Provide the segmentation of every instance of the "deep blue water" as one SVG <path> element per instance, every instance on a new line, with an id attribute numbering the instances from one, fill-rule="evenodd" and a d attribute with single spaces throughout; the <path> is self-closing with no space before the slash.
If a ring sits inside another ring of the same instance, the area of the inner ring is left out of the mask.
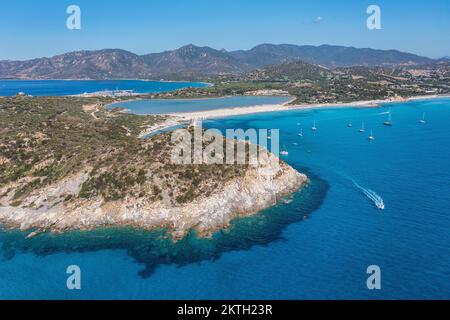
<path id="1" fill-rule="evenodd" d="M 73 95 L 87 93 L 92 93 L 101 91 L 122 90 L 131 90 L 137 93 L 149 93 L 173 91 L 187 87 L 203 87 L 207 84 L 199 83 L 175 82 L 143 81 L 137 80 L 0 80 L 0 96 L 13 96 L 20 92 L 23 92 L 28 95 L 37 96 L 56 96 Z"/>
<path id="2" fill-rule="evenodd" d="M 208 110 L 241 107 L 263 105 L 270 105 L 281 104 L 287 102 L 292 98 L 288 97 L 268 96 L 232 96 L 234 97 L 229 97 L 206 99 L 163 99 L 141 100 L 137 100 L 126 102 L 122 102 L 110 105 L 110 107 L 120 107 L 126 109 L 135 114 L 145 115 L 152 114 L 160 114 Z"/>
<path id="3" fill-rule="evenodd" d="M 212 240 L 199 240 L 193 236 L 174 246 L 157 233 L 150 237 L 136 231 L 116 230 L 69 234 L 62 237 L 41 236 L 25 241 L 19 232 L 0 233 L 0 241 L 3 245 L 4 258 L 0 263 L 0 298 L 95 298 L 226 299 L 238 298 L 255 299 L 275 298 L 286 299 L 401 299 L 450 299 L 450 145 L 449 134 L 450 100 L 428 100 L 370 109 L 352 108 L 285 112 L 243 116 L 206 122 L 207 127 L 221 128 L 280 128 L 281 142 L 290 153 L 284 160 L 299 170 L 306 171 L 311 178 L 311 186 L 295 195 L 291 203 L 278 205 L 253 218 L 237 220 L 229 231 L 217 233 Z M 77 263 L 82 269 L 82 291 L 73 292 L 66 290 L 66 266 Z M 366 287 L 366 268 L 370 265 L 380 265 L 382 273 L 382 291 L 369 291 Z M 370 188 L 384 199 L 387 208 L 382 212 L 353 184 L 352 180 L 365 188 Z M 358 133 L 359 125 L 364 120 L 367 131 L 373 130 L 376 140 L 369 143 L 367 133 Z M 394 126 L 385 128 L 382 124 L 391 106 Z M 424 125 L 417 124 L 424 111 L 428 122 Z M 318 129 L 315 134 L 309 130 L 315 119 Z M 353 128 L 346 127 L 350 119 L 354 124 Z M 301 127 L 304 131 L 304 138 L 298 136 Z"/>

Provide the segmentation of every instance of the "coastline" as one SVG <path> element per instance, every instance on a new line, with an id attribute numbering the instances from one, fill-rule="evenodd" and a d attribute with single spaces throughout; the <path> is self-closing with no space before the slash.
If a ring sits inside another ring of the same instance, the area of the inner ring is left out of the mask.
<path id="1" fill-rule="evenodd" d="M 87 200 L 80 200 L 71 204 L 55 203 L 47 203 L 48 199 L 52 200 L 57 199 L 65 190 L 72 189 L 78 192 L 82 184 L 88 177 L 88 171 L 79 173 L 71 176 L 31 195 L 22 207 L 14 207 L 10 205 L 0 206 L 0 225 L 8 229 L 16 229 L 29 232 L 27 238 L 31 238 L 41 233 L 63 233 L 69 231 L 88 231 L 100 228 L 111 227 L 130 227 L 144 230 L 167 229 L 175 242 L 185 237 L 190 230 L 195 230 L 199 237 L 209 238 L 216 231 L 228 228 L 232 220 L 239 217 L 252 216 L 263 210 L 276 205 L 282 198 L 300 190 L 309 183 L 308 177 L 283 162 L 278 166 L 273 165 L 275 158 L 270 154 L 271 160 L 264 164 L 249 169 L 245 175 L 234 179 L 223 185 L 208 196 L 204 196 L 182 205 L 170 205 L 161 200 L 155 202 L 144 197 L 140 198 L 130 196 L 118 201 L 105 201 L 100 197 Z M 35 209 L 30 206 L 34 203 L 39 204 L 39 208 Z"/>
<path id="2" fill-rule="evenodd" d="M 138 136 L 142 138 L 157 133 L 157 132 L 198 120 L 217 119 L 238 116 L 262 113 L 301 110 L 323 109 L 334 108 L 377 108 L 382 106 L 380 105 L 405 102 L 405 103 L 414 101 L 450 98 L 450 95 L 431 95 L 427 96 L 418 96 L 406 98 L 371 100 L 350 102 L 346 103 L 327 103 L 317 104 L 289 105 L 296 99 L 292 99 L 284 104 L 268 105 L 262 105 L 243 107 L 217 109 L 205 111 L 201 111 L 177 113 L 171 113 L 164 115 L 169 117 L 165 121 L 156 125 L 145 128 Z"/>
<path id="3" fill-rule="evenodd" d="M 194 84 L 200 84 L 203 88 L 213 87 L 215 84 L 201 81 L 196 82 L 194 81 L 179 80 L 181 81 L 169 80 L 163 80 L 141 79 L 0 79 L 0 81 L 10 82 L 19 81 L 31 81 L 29 82 L 38 81 L 61 81 L 76 82 L 74 81 L 86 82 L 93 81 L 91 82 L 100 81 L 135 81 L 144 82 L 163 83 Z M 116 91 L 125 92 L 129 93 L 125 95 L 115 95 L 110 93 L 117 90 L 105 90 L 111 92 L 105 95 L 104 91 L 98 91 L 85 93 L 71 94 L 61 95 L 68 97 L 84 97 L 88 98 L 93 97 L 120 97 L 127 96 L 131 98 L 135 96 L 150 95 L 155 93 L 153 92 L 136 92 L 131 89 L 120 89 Z M 12 95 L 0 95 L 0 97 L 8 97 Z M 166 92 L 173 92 L 171 90 Z"/>
<path id="4" fill-rule="evenodd" d="M 24 230 L 36 229 L 40 232 L 62 232 L 72 230 L 88 230 L 110 226 L 130 226 L 148 230 L 160 227 L 167 227 L 175 240 L 183 238 L 189 230 L 194 229 L 202 236 L 209 237 L 213 232 L 227 227 L 232 219 L 236 217 L 252 215 L 277 203 L 279 199 L 300 189 L 308 181 L 307 177 L 284 163 L 281 172 L 269 166 L 270 175 L 261 175 L 258 169 L 250 170 L 246 176 L 234 180 L 225 188 L 208 197 L 204 197 L 182 206 L 169 206 L 162 202 L 155 203 L 130 197 L 111 203 L 104 203 L 100 198 L 90 201 L 82 201 L 67 207 L 61 204 L 42 208 L 38 205 L 45 203 L 50 195 L 56 199 L 61 197 L 61 192 L 77 190 L 87 178 L 87 172 L 82 172 L 79 176 L 68 177 L 69 181 L 62 181 L 28 197 L 23 207 L 0 206 L 0 221 L 7 226 Z M 405 99 L 374 100 L 349 103 L 298 105 L 290 106 L 291 100 L 284 104 L 222 109 L 180 114 L 172 114 L 170 118 L 151 128 L 147 128 L 146 135 L 151 134 L 150 129 L 156 132 L 190 120 L 238 115 L 291 110 L 307 110 L 316 108 L 351 107 L 374 108 L 382 104 L 444 98 L 449 98 L 450 95 L 435 95 L 431 96 L 418 96 Z M 39 209 L 31 209 L 31 204 L 36 204 Z M 35 236 L 37 232 L 31 232 L 29 237 Z"/>
<path id="5" fill-rule="evenodd" d="M 421 96 L 406 98 L 391 99 L 358 101 L 345 103 L 332 103 L 312 104 L 290 105 L 296 99 L 293 99 L 283 104 L 271 105 L 264 105 L 244 107 L 219 109 L 204 111 L 180 113 L 171 113 L 166 115 L 173 116 L 177 116 L 182 117 L 187 120 L 198 120 L 201 118 L 205 119 L 214 118 L 221 118 L 231 116 L 251 114 L 280 111 L 301 110 L 306 110 L 322 108 L 351 108 L 355 107 L 368 108 L 374 108 L 379 107 L 383 104 L 409 102 L 421 100 L 425 100 L 445 98 L 450 98 L 450 95 L 433 95 L 431 96 Z"/>
<path id="6" fill-rule="evenodd" d="M 0 79 L 0 81 L 132 81 L 153 82 L 176 83 L 199 83 L 204 84 L 210 86 L 215 86 L 213 85 L 215 84 L 206 82 L 200 81 L 199 82 L 183 80 L 178 81 L 172 80 L 163 80 L 145 79 L 123 78 L 124 79 L 119 78 L 109 79 L 78 79 L 74 78 L 60 79 L 29 78 L 23 79 L 25 78 L 18 78 L 16 79 Z"/>

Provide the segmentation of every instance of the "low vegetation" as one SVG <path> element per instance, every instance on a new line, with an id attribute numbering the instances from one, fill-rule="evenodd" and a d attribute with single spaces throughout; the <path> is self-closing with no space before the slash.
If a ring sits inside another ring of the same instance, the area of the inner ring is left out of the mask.
<path id="1" fill-rule="evenodd" d="M 246 165 L 173 165 L 170 160 L 172 143 L 170 133 L 157 135 L 147 139 L 137 138 L 143 126 L 151 125 L 163 120 L 163 117 L 129 115 L 116 110 L 108 111 L 103 105 L 110 100 L 104 98 L 28 97 L 0 98 L 0 190 L 7 189 L 0 193 L 0 201 L 9 194 L 11 201 L 17 206 L 29 195 L 47 186 L 85 171 L 89 175 L 77 194 L 65 194 L 60 201 L 70 201 L 100 197 L 108 201 L 123 199 L 128 196 L 153 198 L 178 204 L 189 202 L 201 195 L 208 195 L 228 180 L 245 173 Z"/>
<path id="2" fill-rule="evenodd" d="M 367 67 L 363 66 L 329 69 L 299 61 L 281 64 L 268 66 L 248 73 L 211 76 L 202 80 L 215 83 L 214 87 L 204 88 L 190 88 L 171 93 L 165 93 L 148 96 L 152 98 L 171 98 L 214 97 L 219 96 L 251 94 L 256 91 L 267 90 L 282 90 L 297 98 L 293 104 L 333 103 L 408 97 L 437 94 L 450 94 L 450 63 L 443 63 L 418 66 L 390 67 Z"/>

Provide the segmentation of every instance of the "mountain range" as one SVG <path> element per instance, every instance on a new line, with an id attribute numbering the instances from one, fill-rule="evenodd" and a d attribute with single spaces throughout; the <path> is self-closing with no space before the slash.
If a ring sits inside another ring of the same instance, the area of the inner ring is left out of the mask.
<path id="1" fill-rule="evenodd" d="M 273 65 L 281 65 L 300 60 L 306 63 L 330 69 L 339 67 L 362 66 L 407 66 L 433 63 L 437 60 L 395 50 L 382 50 L 326 45 L 316 46 L 280 44 L 282 45 L 266 44 L 259 45 L 249 50 L 228 51 L 196 46 L 191 44 L 175 50 L 143 55 L 139 55 L 120 49 L 110 49 L 91 51 L 77 51 L 46 58 L 41 58 L 23 61 L 16 61 L 6 60 L 0 61 L 0 79 L 149 79 L 194 78 L 208 75 L 239 74 L 252 72 L 263 67 Z"/>

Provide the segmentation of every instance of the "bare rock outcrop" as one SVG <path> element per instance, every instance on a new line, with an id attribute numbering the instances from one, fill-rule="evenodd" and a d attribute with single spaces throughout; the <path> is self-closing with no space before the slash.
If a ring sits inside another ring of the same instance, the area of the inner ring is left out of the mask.
<path id="1" fill-rule="evenodd" d="M 195 229 L 200 236 L 209 237 L 213 232 L 227 227 L 233 218 L 251 215 L 274 205 L 283 197 L 297 191 L 309 181 L 306 176 L 298 172 L 284 162 L 274 165 L 273 163 L 251 167 L 247 170 L 245 175 L 231 179 L 224 185 L 207 195 L 198 197 L 188 203 L 173 205 L 162 200 L 157 201 L 149 197 L 135 197 L 131 196 L 115 201 L 106 201 L 100 196 L 89 199 L 77 199 L 68 203 L 58 200 L 64 196 L 77 194 L 81 186 L 88 178 L 87 172 L 82 172 L 62 180 L 44 189 L 39 189 L 19 206 L 14 207 L 7 195 L 2 200 L 7 202 L 0 205 L 0 222 L 14 228 L 25 230 L 36 229 L 41 231 L 62 232 L 70 230 L 88 230 L 101 227 L 122 226 L 129 226 L 151 230 L 160 227 L 167 228 L 175 240 L 184 237 L 189 230 Z"/>

